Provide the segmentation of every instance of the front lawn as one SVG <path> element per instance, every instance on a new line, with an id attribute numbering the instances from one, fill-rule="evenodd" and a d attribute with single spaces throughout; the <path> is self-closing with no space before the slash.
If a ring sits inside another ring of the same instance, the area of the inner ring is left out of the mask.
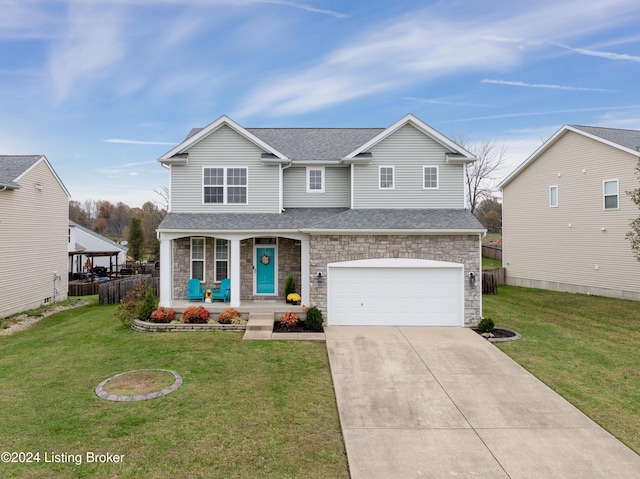
<path id="1" fill-rule="evenodd" d="M 242 341 L 242 332 L 140 333 L 124 329 L 114 315 L 115 307 L 94 304 L 60 313 L 45 319 L 23 332 L 0 338 L 0 451 L 39 453 L 40 462 L 0 464 L 0 477 L 39 478 L 86 478 L 90 477 L 151 478 L 348 478 L 348 469 L 340 429 L 325 345 L 321 343 L 266 341 Z M 148 368 L 176 370 L 185 382 L 180 389 L 162 398 L 138 402 L 110 402 L 97 397 L 93 391 L 101 381 L 117 373 Z M 86 463 L 86 453 L 124 455 L 122 463 Z M 81 455 L 81 464 L 75 464 L 75 455 Z"/>
<path id="2" fill-rule="evenodd" d="M 483 295 L 483 316 L 493 318 L 497 326 L 515 330 L 523 335 L 523 339 L 499 345 L 502 350 L 636 452 L 640 453 L 640 321 L 640 302 L 506 286 L 500 286 L 498 296 Z"/>

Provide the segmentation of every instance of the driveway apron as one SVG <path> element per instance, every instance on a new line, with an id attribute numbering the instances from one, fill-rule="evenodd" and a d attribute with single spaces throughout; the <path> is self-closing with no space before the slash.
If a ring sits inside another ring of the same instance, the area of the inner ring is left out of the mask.
<path id="1" fill-rule="evenodd" d="M 640 457 L 596 424 L 565 400 L 472 330 L 463 328 L 409 327 L 340 327 L 325 327 L 326 341 L 343 435 L 352 479 L 401 478 L 454 478 L 527 479 L 576 477 L 582 479 L 599 478 L 640 479 Z"/>

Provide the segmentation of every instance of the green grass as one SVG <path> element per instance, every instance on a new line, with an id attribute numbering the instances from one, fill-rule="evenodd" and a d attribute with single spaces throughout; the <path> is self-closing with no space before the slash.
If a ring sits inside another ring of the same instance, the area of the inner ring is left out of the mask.
<path id="1" fill-rule="evenodd" d="M 482 257 L 482 268 L 484 269 L 501 268 L 502 266 L 502 260 L 488 258 L 486 257 Z"/>
<path id="2" fill-rule="evenodd" d="M 483 316 L 493 318 L 497 326 L 515 330 L 524 336 L 521 340 L 498 345 L 502 350 L 636 452 L 640 453 L 640 321 L 640 302 L 505 286 L 500 286 L 498 296 L 483 295 Z"/>
<path id="3" fill-rule="evenodd" d="M 27 464 L 0 464 L 0 476 L 4 478 L 112 478 L 226 478 L 348 478 L 348 471 L 325 347 L 323 343 L 264 341 L 242 341 L 242 333 L 140 333 L 124 329 L 114 315 L 116 307 L 94 304 L 50 316 L 23 332 L 0 338 L 0 451 L 40 452 L 40 462 Z M 106 401 L 94 395 L 95 386 L 116 373 L 147 368 L 176 370 L 184 379 L 183 387 L 164 397 L 148 401 L 120 403 Z M 125 454 L 122 464 L 86 464 L 87 451 L 98 453 Z M 45 454 L 82 454 L 83 463 L 43 463 Z"/>

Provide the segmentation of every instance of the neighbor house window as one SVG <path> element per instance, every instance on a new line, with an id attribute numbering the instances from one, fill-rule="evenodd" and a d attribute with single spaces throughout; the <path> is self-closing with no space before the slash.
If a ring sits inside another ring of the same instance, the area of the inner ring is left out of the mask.
<path id="1" fill-rule="evenodd" d="M 549 189 L 549 206 L 552 207 L 557 207 L 558 205 L 558 186 L 550 186 Z"/>
<path id="2" fill-rule="evenodd" d="M 191 237 L 191 278 L 196 278 L 203 282 L 205 281 L 205 238 L 201 237 Z"/>
<path id="3" fill-rule="evenodd" d="M 603 182 L 604 202 L 604 209 L 618 209 L 618 180 L 616 179 L 614 180 L 606 180 Z"/>
<path id="4" fill-rule="evenodd" d="M 247 168 L 211 168 L 205 167 L 203 170 L 203 202 L 206 204 L 247 204 Z"/>
<path id="5" fill-rule="evenodd" d="M 439 185 L 438 184 L 439 179 L 438 178 L 438 166 L 423 166 L 423 189 L 438 189 Z"/>
<path id="6" fill-rule="evenodd" d="M 320 167 L 308 167 L 306 171 L 307 171 L 307 185 L 306 192 L 313 192 L 324 193 L 324 168 Z"/>
<path id="7" fill-rule="evenodd" d="M 215 239 L 215 277 L 214 281 L 219 282 L 223 279 L 228 278 L 228 262 L 229 258 L 228 249 L 228 241 L 221 239 Z"/>
<path id="8" fill-rule="evenodd" d="M 379 169 L 379 189 L 394 189 L 394 167 L 390 166 L 380 166 Z"/>

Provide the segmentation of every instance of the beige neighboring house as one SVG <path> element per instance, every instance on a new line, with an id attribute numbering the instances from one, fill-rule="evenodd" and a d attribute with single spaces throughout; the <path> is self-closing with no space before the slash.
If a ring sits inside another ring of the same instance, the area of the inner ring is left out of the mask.
<path id="1" fill-rule="evenodd" d="M 68 209 L 69 193 L 44 155 L 0 155 L 0 318 L 45 304 L 66 299 L 68 291 L 67 265 L 68 257 Z"/>
<path id="2" fill-rule="evenodd" d="M 630 229 L 629 222 L 640 215 L 640 211 L 626 193 L 640 186 L 635 170 L 640 156 L 640 131 L 583 126 L 567 125 L 559 130 L 500 184 L 503 194 L 503 264 L 506 268 L 507 284 L 529 287 L 640 300 L 640 263 L 636 259 L 625 236 Z"/>

